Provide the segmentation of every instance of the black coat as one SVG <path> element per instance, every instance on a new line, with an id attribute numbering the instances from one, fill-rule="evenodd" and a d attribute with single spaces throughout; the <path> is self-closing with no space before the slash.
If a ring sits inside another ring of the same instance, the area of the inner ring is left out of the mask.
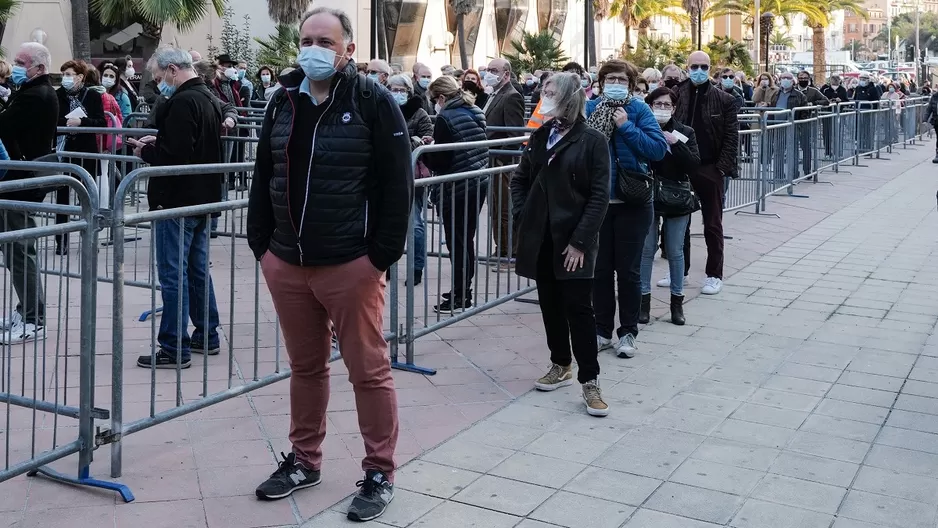
<path id="1" fill-rule="evenodd" d="M 156 118 L 157 140 L 142 149 L 141 158 L 147 163 L 154 166 L 188 165 L 221 163 L 223 155 L 221 134 L 222 110 L 220 105 L 200 78 L 193 78 L 182 84 L 170 98 L 160 105 Z M 194 175 L 155 177 L 148 179 L 148 201 L 151 210 L 173 208 L 217 202 L 221 199 L 222 174 Z"/>
<path id="2" fill-rule="evenodd" d="M 107 123 L 105 119 L 101 94 L 86 87 L 82 87 L 76 95 L 88 117 L 81 119 L 80 127 L 106 127 Z M 89 153 L 98 153 L 97 135 L 88 133 L 66 134 L 64 147 L 66 151 Z M 67 126 L 67 120 L 65 116 L 70 112 L 67 89 L 59 88 L 56 92 L 59 107 L 58 126 L 63 127 Z M 79 164 L 93 176 L 97 174 L 98 160 L 88 159 L 65 160 Z"/>
<path id="3" fill-rule="evenodd" d="M 484 114 L 477 106 L 468 104 L 460 97 L 456 97 L 446 102 L 435 120 L 433 136 L 435 144 L 477 142 L 486 140 L 486 122 Z M 489 165 L 489 149 L 484 146 L 471 149 L 463 149 L 452 151 L 443 151 L 425 154 L 422 158 L 427 167 L 437 175 L 445 175 L 483 169 Z M 470 178 L 457 183 L 444 184 L 442 193 L 448 197 L 453 192 L 455 199 L 460 200 L 467 194 L 474 198 L 480 186 L 488 183 L 488 177 L 480 178 Z M 456 186 L 454 190 L 449 186 Z"/>
<path id="4" fill-rule="evenodd" d="M 403 255 L 412 206 L 413 180 L 410 137 L 400 108 L 386 89 L 358 74 L 355 63 L 351 61 L 331 79 L 331 97 L 321 104 L 326 105 L 317 121 L 300 123 L 303 106 L 299 89 L 306 76 L 300 68 L 280 78 L 281 89 L 268 105 L 259 140 L 248 208 L 247 237 L 250 246 L 258 261 L 268 249 L 279 258 L 293 265 L 318 266 L 344 264 L 367 254 L 375 268 L 386 270 Z M 290 147 L 294 129 L 315 129 L 312 153 L 299 158 Z M 290 184 L 296 170 L 295 165 L 303 168 L 304 204 L 290 203 Z M 299 215 L 291 210 L 306 211 Z"/>
<path id="5" fill-rule="evenodd" d="M 555 277 L 559 279 L 588 279 L 593 277 L 598 251 L 598 236 L 609 202 L 610 157 L 607 138 L 579 120 L 551 150 L 546 149 L 552 129 L 550 121 L 532 134 L 511 181 L 512 212 L 518 231 L 518 244 L 516 271 L 519 276 L 536 279 L 539 254 L 545 235 L 551 236 L 554 252 L 553 265 Z M 584 266 L 569 273 L 563 268 L 564 257 L 562 253 L 569 244 L 584 253 Z"/>
<path id="6" fill-rule="evenodd" d="M 662 160 L 649 162 L 649 168 L 655 177 L 667 179 L 680 182 L 689 181 L 689 175 L 695 173 L 700 163 L 700 157 L 695 132 L 692 128 L 681 123 L 672 118 L 667 124 L 662 127 L 663 131 L 672 132 L 677 131 L 689 139 L 685 142 L 680 142 L 670 145 L 670 149 Z"/>
<path id="7" fill-rule="evenodd" d="M 59 110 L 57 97 L 48 75 L 41 75 L 23 84 L 10 98 L 7 109 L 0 113 L 0 137 L 12 160 L 32 160 L 50 153 L 54 151 Z M 3 199 L 42 201 L 48 191 L 29 190 L 2 194 Z M 37 174 L 33 172 L 10 170 L 5 179 L 10 180 L 28 178 Z"/>

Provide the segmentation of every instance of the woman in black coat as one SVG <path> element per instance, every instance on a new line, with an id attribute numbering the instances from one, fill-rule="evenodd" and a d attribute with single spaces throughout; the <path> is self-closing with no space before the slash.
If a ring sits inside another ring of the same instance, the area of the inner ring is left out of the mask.
<path id="1" fill-rule="evenodd" d="M 656 217 L 646 238 L 641 265 L 642 309 L 639 320 L 647 322 L 650 318 L 651 282 L 654 258 L 657 248 L 659 219 L 662 224 L 663 238 L 669 266 L 669 276 L 657 283 L 662 287 L 670 287 L 671 322 L 679 326 L 685 324 L 683 309 L 683 280 L 686 272 L 685 261 L 685 236 L 690 221 L 691 209 L 684 214 L 655 210 Z M 689 198 L 692 193 L 689 176 L 700 164 L 700 155 L 693 128 L 676 121 L 672 116 L 678 97 L 668 88 L 658 88 L 645 98 L 651 108 L 670 147 L 662 161 L 650 162 L 650 168 L 656 179 L 680 183 L 684 188 L 684 197 Z M 671 194 L 680 194 L 680 187 L 668 187 Z"/>
<path id="2" fill-rule="evenodd" d="M 107 127 L 105 118 L 102 97 L 100 93 L 85 86 L 85 78 L 90 67 L 82 61 L 68 61 L 61 66 L 62 86 L 56 90 L 58 100 L 59 112 L 58 127 Z M 98 153 L 97 136 L 91 133 L 70 133 L 59 137 L 60 150 L 85 153 Z M 65 158 L 63 161 L 80 165 L 93 176 L 97 175 L 98 160 L 90 159 L 74 159 Z M 56 235 L 56 254 L 66 254 L 68 249 L 68 235 Z M 56 192 L 56 204 L 69 205 L 69 187 L 60 187 Z M 68 222 L 68 215 L 56 215 L 56 224 Z M 65 117 L 79 109 L 84 113 L 85 117 Z"/>
<path id="3" fill-rule="evenodd" d="M 606 136 L 586 125 L 584 113 L 586 98 L 579 76 L 573 73 L 560 73 L 548 78 L 541 95 L 541 113 L 552 118 L 533 133 L 511 182 L 512 210 L 519 237 L 516 265 L 517 274 L 537 281 L 538 294 L 552 365 L 547 374 L 535 382 L 535 388 L 550 391 L 573 383 L 572 359 L 576 358 L 578 366 L 577 379 L 581 384 L 588 414 L 595 416 L 607 416 L 609 408 L 602 398 L 598 383 L 599 367 L 595 315 L 592 304 L 593 275 L 598 252 L 598 238 L 609 201 L 610 156 Z"/>

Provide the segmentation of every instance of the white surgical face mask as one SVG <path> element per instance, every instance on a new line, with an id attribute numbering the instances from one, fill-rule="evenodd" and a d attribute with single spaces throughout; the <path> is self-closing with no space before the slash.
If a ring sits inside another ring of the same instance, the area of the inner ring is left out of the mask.
<path id="1" fill-rule="evenodd" d="M 547 116 L 553 117 L 553 113 L 556 109 L 556 103 L 554 98 L 541 97 L 541 107 L 540 111 L 542 115 Z"/>
<path id="2" fill-rule="evenodd" d="M 764 88 L 770 87 L 769 86 L 770 82 L 767 80 L 761 80 L 760 82 L 760 86 Z"/>
<path id="3" fill-rule="evenodd" d="M 271 79 L 271 76 L 268 74 L 262 74 L 260 77 L 261 81 L 264 83 L 269 83 Z"/>
<path id="4" fill-rule="evenodd" d="M 238 71 L 234 68 L 230 68 L 230 67 L 225 69 L 224 73 L 226 78 L 230 80 L 237 80 L 238 78 Z"/>
<path id="5" fill-rule="evenodd" d="M 442 108 L 440 104 L 438 103 L 437 102 L 434 106 L 435 113 L 438 114 L 441 112 Z"/>
<path id="6" fill-rule="evenodd" d="M 500 77 L 490 72 L 486 72 L 483 79 L 483 83 L 487 86 L 493 87 L 497 85 L 500 81 Z"/>
<path id="7" fill-rule="evenodd" d="M 653 109 L 652 112 L 655 117 L 657 122 L 662 125 L 666 123 L 671 119 L 672 115 L 672 111 L 663 109 Z"/>
<path id="8" fill-rule="evenodd" d="M 135 70 L 133 66 L 128 66 L 125 71 L 125 74 L 127 78 L 131 78 L 131 77 L 135 76 Z"/>
<path id="9" fill-rule="evenodd" d="M 653 82 L 651 84 L 650 82 L 648 87 L 649 89 L 649 93 L 654 91 L 655 90 L 659 87 L 659 83 Z"/>
<path id="10" fill-rule="evenodd" d="M 112 88 L 115 84 L 115 79 L 107 77 L 106 77 L 102 79 L 102 86 L 103 86 L 108 89 Z"/>

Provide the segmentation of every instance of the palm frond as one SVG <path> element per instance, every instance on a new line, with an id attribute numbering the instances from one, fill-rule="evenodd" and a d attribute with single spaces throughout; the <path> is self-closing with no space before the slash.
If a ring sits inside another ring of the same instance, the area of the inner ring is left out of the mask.
<path id="1" fill-rule="evenodd" d="M 268 0 L 268 11 L 271 18 L 279 24 L 297 24 L 310 5 L 309 0 Z"/>
<path id="2" fill-rule="evenodd" d="M 136 7 L 136 2 L 125 0 L 90 0 L 90 4 L 91 10 L 94 14 L 102 23 L 110 25 L 116 25 L 121 23 L 126 20 L 134 18 L 137 14 Z"/>

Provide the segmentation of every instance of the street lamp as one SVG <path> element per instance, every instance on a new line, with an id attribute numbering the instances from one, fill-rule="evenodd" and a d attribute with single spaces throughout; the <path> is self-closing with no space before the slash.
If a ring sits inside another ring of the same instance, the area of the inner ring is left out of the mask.
<path id="1" fill-rule="evenodd" d="M 769 71 L 769 48 L 770 36 L 774 23 L 774 16 L 771 12 L 767 12 L 761 15 L 760 20 L 761 30 L 763 35 L 765 71 Z"/>

